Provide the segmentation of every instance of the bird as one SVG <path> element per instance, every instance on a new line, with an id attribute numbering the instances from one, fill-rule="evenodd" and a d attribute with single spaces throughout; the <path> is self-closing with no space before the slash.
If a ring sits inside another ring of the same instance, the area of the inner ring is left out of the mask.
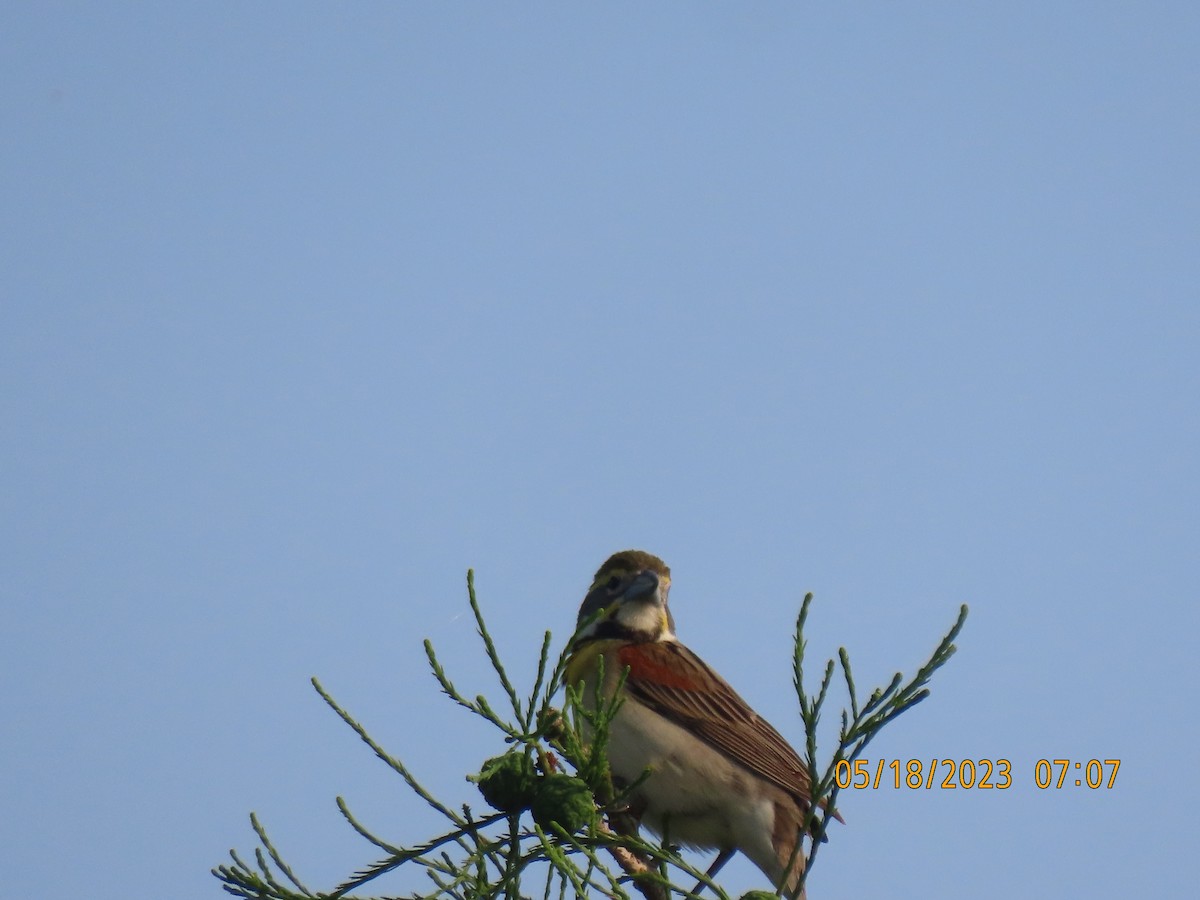
<path id="1" fill-rule="evenodd" d="M 776 886 L 794 895 L 806 859 L 797 842 L 811 803 L 811 775 L 793 747 L 703 660 L 678 639 L 668 601 L 671 571 L 661 559 L 640 549 L 615 552 L 600 567 L 580 607 L 564 678 L 587 704 L 602 696 L 607 703 L 619 689 L 622 700 L 610 725 L 606 752 L 615 783 L 635 786 L 629 798 L 630 812 L 653 833 L 696 850 L 718 850 L 710 876 L 739 850 Z"/>

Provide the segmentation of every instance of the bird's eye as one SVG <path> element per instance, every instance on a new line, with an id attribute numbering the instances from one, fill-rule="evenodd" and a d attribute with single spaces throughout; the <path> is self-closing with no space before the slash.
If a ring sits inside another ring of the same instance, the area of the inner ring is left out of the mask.
<path id="1" fill-rule="evenodd" d="M 612 575 L 606 583 L 606 587 L 609 591 L 613 591 L 620 585 L 621 581 L 620 576 Z"/>

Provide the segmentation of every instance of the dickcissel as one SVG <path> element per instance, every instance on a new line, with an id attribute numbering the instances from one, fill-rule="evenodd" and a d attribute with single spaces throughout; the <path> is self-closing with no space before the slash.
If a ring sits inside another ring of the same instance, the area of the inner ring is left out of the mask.
<path id="1" fill-rule="evenodd" d="M 607 751 L 613 776 L 619 783 L 632 784 L 649 768 L 650 773 L 630 798 L 631 811 L 652 831 L 688 847 L 720 851 L 711 872 L 715 872 L 736 850 L 746 855 L 775 885 L 792 892 L 803 869 L 804 855 L 796 846 L 811 799 L 811 781 L 806 766 L 785 739 L 747 704 L 722 677 L 677 639 L 668 601 L 670 570 L 659 558 L 643 551 L 632 550 L 615 553 L 600 568 L 579 610 L 578 627 L 565 675 L 570 685 L 582 684 L 585 703 L 597 693 L 611 699 L 624 672 L 623 702 L 611 723 Z M 596 685 L 602 656 L 604 685 Z"/>

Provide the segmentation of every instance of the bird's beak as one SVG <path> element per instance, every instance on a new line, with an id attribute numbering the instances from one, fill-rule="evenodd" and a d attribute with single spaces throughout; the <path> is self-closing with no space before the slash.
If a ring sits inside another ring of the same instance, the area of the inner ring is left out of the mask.
<path id="1" fill-rule="evenodd" d="M 622 599 L 629 601 L 635 601 L 652 596 L 658 591 L 660 584 L 660 579 L 655 573 L 646 571 L 637 575 L 622 594 Z"/>

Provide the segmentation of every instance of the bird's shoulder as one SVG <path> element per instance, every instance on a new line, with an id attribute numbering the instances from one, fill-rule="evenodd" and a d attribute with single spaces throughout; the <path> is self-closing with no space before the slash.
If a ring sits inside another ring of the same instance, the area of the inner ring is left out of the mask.
<path id="1" fill-rule="evenodd" d="M 792 746 L 736 692 L 730 684 L 680 641 L 662 641 L 653 643 L 627 644 L 613 648 L 614 655 L 627 670 L 626 692 L 634 699 L 689 731 L 751 772 L 771 782 L 804 802 L 811 797 L 811 789 L 807 769 Z"/>

